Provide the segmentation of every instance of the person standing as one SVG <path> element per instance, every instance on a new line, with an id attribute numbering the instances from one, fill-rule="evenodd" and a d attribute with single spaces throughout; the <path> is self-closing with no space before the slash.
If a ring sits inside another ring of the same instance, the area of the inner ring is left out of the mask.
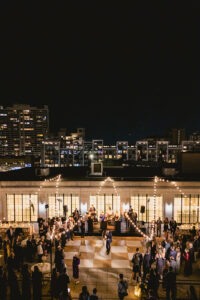
<path id="1" fill-rule="evenodd" d="M 183 253 L 183 257 L 185 261 L 184 272 L 184 276 L 189 276 L 190 274 L 190 269 L 191 265 L 190 260 L 189 252 L 187 248 L 185 248 L 185 252 Z"/>
<path id="2" fill-rule="evenodd" d="M 28 264 L 24 264 L 26 265 L 23 265 L 22 270 L 22 296 L 23 300 L 30 300 L 31 298 L 31 284 L 30 280 L 31 276 L 28 270 Z"/>
<path id="3" fill-rule="evenodd" d="M 85 234 L 85 221 L 82 217 L 81 222 L 81 238 L 84 238 Z"/>
<path id="4" fill-rule="evenodd" d="M 195 263 L 197 259 L 199 252 L 198 254 L 199 250 L 200 247 L 199 246 L 198 238 L 196 235 L 194 238 L 193 246 L 194 250 L 194 261 Z"/>
<path id="5" fill-rule="evenodd" d="M 137 213 L 135 211 L 133 214 L 133 221 L 135 224 L 136 226 L 137 224 Z"/>
<path id="6" fill-rule="evenodd" d="M 89 300 L 90 298 L 89 291 L 88 293 L 87 286 L 82 286 L 82 291 L 79 296 L 79 300 Z"/>
<path id="7" fill-rule="evenodd" d="M 33 256 L 33 251 L 32 238 L 33 237 L 29 236 L 27 241 L 26 244 L 26 248 L 27 258 L 28 262 L 32 262 Z"/>
<path id="8" fill-rule="evenodd" d="M 172 267 L 169 267 L 169 271 L 166 275 L 165 280 L 166 278 L 166 295 L 168 300 L 175 300 L 176 298 L 176 275 L 173 271 Z"/>
<path id="9" fill-rule="evenodd" d="M 107 218 L 105 217 L 101 219 L 103 220 L 99 221 L 101 222 L 100 228 L 101 226 L 102 234 L 102 238 L 104 238 L 107 230 Z"/>
<path id="10" fill-rule="evenodd" d="M 129 212 L 128 210 L 128 215 L 131 221 L 132 219 L 133 221 L 133 209 L 131 205 L 130 204 Z M 128 219 L 126 219 L 126 227 L 129 228 L 130 228 L 130 223 Z"/>
<path id="11" fill-rule="evenodd" d="M 132 273 L 130 281 L 132 281 L 134 279 L 135 281 L 137 276 L 137 280 L 138 282 L 138 278 L 137 273 L 141 279 L 141 268 L 142 262 L 143 260 L 142 255 L 139 251 L 139 248 L 136 248 L 136 253 L 134 254 L 132 259 L 133 267 Z"/>
<path id="12" fill-rule="evenodd" d="M 171 256 L 172 257 L 173 257 L 176 262 L 177 253 L 175 249 L 174 245 L 172 245 L 170 246 L 169 255 L 169 260 Z"/>
<path id="13" fill-rule="evenodd" d="M 10 226 L 6 233 L 10 241 L 11 246 L 12 246 L 12 242 L 14 237 L 14 231 L 12 227 L 13 226 Z"/>
<path id="14" fill-rule="evenodd" d="M 0 300 L 4 300 L 7 299 L 7 278 L 5 270 L 4 271 L 2 267 L 0 267 Z"/>
<path id="15" fill-rule="evenodd" d="M 8 280 L 10 288 L 10 300 L 20 300 L 21 297 L 17 278 L 15 271 L 12 269 L 11 268 L 8 272 Z"/>
<path id="16" fill-rule="evenodd" d="M 91 216 L 88 216 L 88 221 L 87 219 L 88 223 L 88 235 L 92 235 L 93 233 L 93 220 Z"/>
<path id="17" fill-rule="evenodd" d="M 58 278 L 56 270 L 56 268 L 53 268 L 52 272 L 51 283 L 51 295 L 53 298 L 54 300 L 54 298 L 58 299 L 59 295 L 59 289 Z"/>
<path id="18" fill-rule="evenodd" d="M 106 239 L 106 245 L 107 255 L 109 255 L 111 247 L 112 239 L 112 235 L 111 231 L 107 230 L 106 233 L 105 237 Z"/>
<path id="19" fill-rule="evenodd" d="M 190 272 L 192 275 L 192 265 L 195 261 L 194 248 L 192 243 L 190 241 L 189 246 L 189 251 L 190 265 Z"/>
<path id="20" fill-rule="evenodd" d="M 162 222 L 160 218 L 161 217 L 159 217 L 156 223 L 157 225 L 157 237 L 161 237 L 161 226 Z"/>
<path id="21" fill-rule="evenodd" d="M 73 258 L 72 266 L 73 268 L 73 277 L 75 281 L 75 284 L 78 284 L 79 282 L 79 271 L 80 259 L 76 253 Z"/>
<path id="22" fill-rule="evenodd" d="M 126 282 L 123 278 L 123 274 L 119 274 L 119 280 L 120 278 L 118 285 L 118 295 L 120 300 L 123 300 L 125 296 L 128 296 L 127 289 L 128 289 L 128 285 L 127 280 Z"/>
<path id="23" fill-rule="evenodd" d="M 194 286 L 190 286 L 189 289 L 188 293 L 187 291 L 188 296 L 188 300 L 198 300 L 198 299 Z"/>
<path id="24" fill-rule="evenodd" d="M 153 269 L 151 269 L 150 272 L 148 281 L 147 286 L 148 290 L 152 290 L 153 292 L 154 297 L 157 299 L 158 299 L 158 295 L 159 281 L 159 276 L 155 270 Z"/>
<path id="25" fill-rule="evenodd" d="M 55 263 L 56 269 L 59 273 L 63 273 L 62 272 L 65 267 L 64 256 L 63 248 L 62 250 L 61 246 L 58 246 L 55 252 L 55 257 L 54 261 Z"/>
<path id="26" fill-rule="evenodd" d="M 146 278 L 146 275 L 149 273 L 150 269 L 150 262 L 151 260 L 150 249 L 148 248 L 144 256 L 143 261 L 143 280 L 147 279 Z"/>
<path id="27" fill-rule="evenodd" d="M 155 261 L 156 251 L 157 243 L 155 237 L 151 242 L 151 260 L 150 264 L 151 264 Z"/>
<path id="28" fill-rule="evenodd" d="M 68 295 L 69 297 L 68 289 L 68 285 L 70 282 L 69 276 L 68 276 L 66 272 L 66 268 L 64 268 L 62 275 L 61 273 L 58 279 L 58 283 L 60 291 L 59 294 L 63 300 L 69 298 Z"/>
<path id="29" fill-rule="evenodd" d="M 159 251 L 156 255 L 156 267 L 157 275 L 158 273 L 161 279 L 162 279 L 163 274 L 163 270 L 165 262 L 163 255 L 160 249 Z"/>
<path id="30" fill-rule="evenodd" d="M 93 290 L 93 294 L 90 296 L 90 300 L 99 300 L 99 297 L 97 295 L 97 290 L 95 287 Z"/>
<path id="31" fill-rule="evenodd" d="M 8 271 L 12 270 L 16 270 L 16 263 L 15 256 L 14 252 L 11 252 L 11 254 L 8 258 L 7 263 L 7 267 Z"/>
<path id="32" fill-rule="evenodd" d="M 43 246 L 42 248 L 42 244 L 41 240 L 38 244 L 37 249 L 38 261 L 41 262 L 41 259 L 44 253 Z"/>
<path id="33" fill-rule="evenodd" d="M 10 248 L 10 242 L 7 236 L 6 236 L 3 242 L 4 257 L 4 263 L 7 264 L 8 257 L 10 256 L 11 248 L 10 250 L 11 246 Z"/>
<path id="34" fill-rule="evenodd" d="M 21 240 L 20 242 L 19 235 L 14 241 L 13 249 L 15 254 L 15 259 L 16 267 L 18 271 L 22 268 L 23 262 L 23 250 L 21 244 Z"/>
<path id="35" fill-rule="evenodd" d="M 32 274 L 32 278 L 33 292 L 33 300 L 41 300 L 42 290 L 42 273 L 38 270 L 40 269 L 36 266 L 34 266 L 34 270 Z"/>
<path id="36" fill-rule="evenodd" d="M 166 233 L 168 229 L 169 223 L 167 216 L 164 220 L 164 232 Z"/>
<path id="37" fill-rule="evenodd" d="M 173 236 L 176 230 L 177 224 L 173 217 L 172 217 L 169 223 L 171 233 L 172 233 Z"/>
<path id="38" fill-rule="evenodd" d="M 176 262 L 177 266 L 176 264 L 176 270 L 178 274 L 180 272 L 181 262 L 181 250 L 179 246 L 176 248 L 177 255 L 176 258 Z"/>

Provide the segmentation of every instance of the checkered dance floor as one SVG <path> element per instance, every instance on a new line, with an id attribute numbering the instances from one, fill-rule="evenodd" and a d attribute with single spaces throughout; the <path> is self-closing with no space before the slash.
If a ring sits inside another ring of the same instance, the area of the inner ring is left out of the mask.
<path id="1" fill-rule="evenodd" d="M 143 238 L 133 237 L 135 238 L 127 238 L 113 237 L 113 241 L 111 245 L 111 250 L 109 255 L 106 254 L 106 241 L 99 237 L 86 237 L 83 239 L 77 238 L 73 241 L 68 242 L 65 248 L 65 260 L 67 267 L 71 267 L 73 257 L 76 253 L 80 255 L 80 268 L 128 268 L 132 267 L 132 263 L 130 262 L 135 252 L 137 247 L 139 248 L 141 253 L 144 253 L 145 249 L 143 245 Z"/>

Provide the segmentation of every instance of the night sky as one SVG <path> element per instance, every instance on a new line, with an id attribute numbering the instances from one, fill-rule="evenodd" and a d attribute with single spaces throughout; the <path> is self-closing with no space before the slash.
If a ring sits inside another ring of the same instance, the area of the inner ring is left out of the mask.
<path id="1" fill-rule="evenodd" d="M 50 118 L 51 130 L 55 131 L 60 127 L 66 127 L 68 132 L 73 131 L 78 127 L 85 127 L 87 138 L 102 138 L 107 142 L 114 142 L 118 140 L 128 140 L 132 142 L 138 139 L 154 135 L 164 135 L 169 127 L 185 127 L 189 133 L 196 130 L 200 130 L 200 88 L 199 59 L 200 53 L 199 10 L 194 8 L 192 12 L 174 6 L 168 10 L 156 10 L 149 6 L 145 8 L 122 6 L 124 7 L 97 7 L 97 4 L 75 3 L 73 7 L 62 6 L 61 2 L 43 7 L 36 1 L 29 1 L 21 8 L 17 2 L 7 4 L 0 9 L 1 24 L 1 63 L 0 67 L 1 81 L 0 95 L 2 104 L 22 103 L 33 104 L 48 104 L 50 109 Z"/>

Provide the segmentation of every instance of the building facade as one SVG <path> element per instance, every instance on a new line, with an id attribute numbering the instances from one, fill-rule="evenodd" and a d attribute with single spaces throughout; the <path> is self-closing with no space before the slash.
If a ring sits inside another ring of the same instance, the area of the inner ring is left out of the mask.
<path id="1" fill-rule="evenodd" d="M 82 138 L 73 136 L 66 136 L 61 139 L 48 139 L 43 142 L 44 147 L 42 149 L 42 167 L 53 167 L 56 165 L 60 167 L 77 166 L 89 166 L 93 162 L 103 162 L 104 165 L 117 165 L 130 164 L 131 162 L 148 163 L 166 163 L 177 164 L 179 155 L 182 152 L 200 152 L 200 141 L 183 141 L 181 145 L 172 145 L 167 141 L 147 142 L 149 141 L 137 141 L 135 145 L 129 145 L 127 141 L 117 141 L 116 145 L 105 145 L 103 140 L 84 141 Z M 60 146 L 60 151 L 58 151 L 58 143 Z M 56 154 L 61 157 L 55 157 L 55 152 Z M 52 150 L 54 146 L 56 150 Z M 48 151 L 50 147 L 52 151 Z M 58 165 L 58 161 L 60 161 L 60 165 Z"/>
<path id="2" fill-rule="evenodd" d="M 14 105 L 10 107 L 6 107 L 0 106 L 0 156 L 24 156 L 22 155 L 40 156 L 42 151 L 42 141 L 47 137 L 49 129 L 49 111 L 47 106 L 40 107 L 34 107 L 27 105 L 23 105 Z"/>
<path id="3" fill-rule="evenodd" d="M 156 197 L 154 197 L 153 179 L 149 181 L 126 181 L 122 180 L 114 182 L 118 192 L 118 196 L 114 190 L 112 184 L 108 182 L 104 184 L 99 194 L 97 193 L 102 182 L 98 180 L 85 180 L 77 181 L 61 180 L 58 185 L 58 181 L 1 181 L 0 208 L 0 218 L 12 222 L 36 222 L 39 215 L 46 218 L 46 212 L 49 217 L 58 216 L 63 216 L 63 206 L 67 204 L 69 216 L 77 208 L 83 214 L 87 212 L 92 204 L 96 207 L 98 216 L 102 211 L 106 213 L 110 206 L 114 213 L 118 212 L 122 213 L 130 208 L 130 204 L 137 213 L 139 221 L 150 222 L 154 217 L 163 219 L 166 215 L 169 218 L 174 217 L 178 223 L 189 224 L 195 223 L 200 221 L 200 182 L 179 181 L 177 184 L 185 194 L 184 198 L 170 183 L 162 182 L 158 182 Z M 141 206 L 145 206 L 145 212 L 141 214 Z M 49 203 L 49 209 L 46 211 L 45 205 Z"/>

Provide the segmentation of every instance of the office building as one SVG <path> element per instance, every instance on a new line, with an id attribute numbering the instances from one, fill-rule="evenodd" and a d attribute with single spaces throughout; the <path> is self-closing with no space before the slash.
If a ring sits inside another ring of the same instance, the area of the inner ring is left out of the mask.
<path id="1" fill-rule="evenodd" d="M 186 132 L 185 128 L 173 128 L 169 130 L 168 135 L 169 140 L 170 144 L 176 145 L 180 145 L 182 141 L 186 140 Z"/>
<path id="2" fill-rule="evenodd" d="M 37 156 L 41 156 L 42 144 L 43 140 L 47 137 L 49 129 L 49 112 L 47 106 L 40 107 L 34 107 L 27 105 L 20 105 L 22 104 L 6 107 L 0 106 L 0 156 L 5 156 L 9 155 L 14 156 L 22 156 L 26 155 Z"/>

